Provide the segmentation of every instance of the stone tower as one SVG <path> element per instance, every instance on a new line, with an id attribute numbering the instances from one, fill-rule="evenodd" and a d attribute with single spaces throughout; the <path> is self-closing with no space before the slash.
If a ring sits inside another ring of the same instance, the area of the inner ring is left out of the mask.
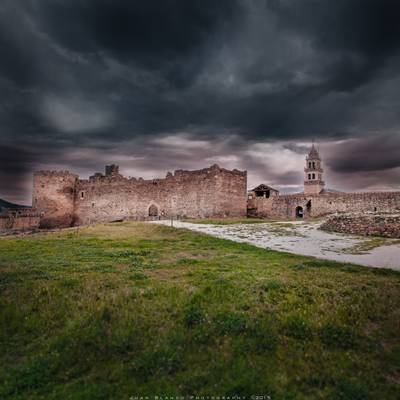
<path id="1" fill-rule="evenodd" d="M 34 173 L 33 182 L 33 199 L 32 203 L 34 208 L 41 214 L 41 220 L 40 224 L 42 228 L 67 227 L 73 225 L 74 213 L 75 191 L 78 176 L 65 171 L 39 171 Z"/>
<path id="2" fill-rule="evenodd" d="M 321 164 L 321 159 L 319 153 L 314 144 L 313 144 L 311 149 L 309 153 L 306 158 L 306 167 L 304 170 L 305 174 L 304 187 L 304 194 L 319 194 L 324 188 L 325 184 L 323 180 L 323 170 Z"/>

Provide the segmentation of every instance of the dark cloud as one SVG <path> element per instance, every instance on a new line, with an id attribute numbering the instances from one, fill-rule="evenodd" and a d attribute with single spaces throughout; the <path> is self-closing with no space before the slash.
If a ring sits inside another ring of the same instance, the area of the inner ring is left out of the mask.
<path id="1" fill-rule="evenodd" d="M 1 196 L 20 202 L 29 199 L 29 183 L 26 177 L 36 168 L 68 168 L 86 176 L 111 161 L 119 162 L 127 173 L 149 177 L 176 168 L 199 168 L 214 162 L 232 168 L 247 168 L 250 173 L 250 185 L 262 181 L 292 191 L 301 189 L 303 156 L 313 138 L 320 142 L 332 183 L 339 188 L 361 190 L 376 187 L 398 188 L 400 115 L 398 111 L 400 76 L 400 3 L 395 0 L 251 0 L 164 0 L 128 1 L 116 0 L 4 0 L 0 9 L 0 116 Z"/>
<path id="2" fill-rule="evenodd" d="M 193 0 L 189 1 L 179 0 L 165 0 L 161 2 L 156 0 L 136 1 L 127 2 L 122 0 L 105 0 L 89 1 L 71 0 L 63 2 L 45 1 L 39 2 L 35 10 L 42 28 L 46 33 L 68 49 L 82 53 L 101 53 L 114 58 L 120 62 L 135 65 L 162 73 L 168 82 L 179 86 L 188 84 L 206 60 L 203 54 L 211 41 L 220 41 L 219 35 L 233 28 L 233 21 L 240 7 L 236 0 Z"/>
<path id="3" fill-rule="evenodd" d="M 341 152 L 333 152 L 332 159 L 327 158 L 327 163 L 332 170 L 341 173 L 357 173 L 383 171 L 400 168 L 400 135 L 387 135 L 376 137 L 370 137 L 363 139 L 358 139 L 350 140 L 341 146 Z"/>
<path id="4" fill-rule="evenodd" d="M 328 82 L 335 90 L 352 90 L 364 83 L 391 58 L 398 52 L 400 44 L 400 26 L 397 22 L 400 11 L 400 3 L 396 0 L 351 0 L 337 0 L 329 3 L 316 0 L 305 0 L 301 2 L 293 0 L 285 0 L 279 1 L 271 0 L 268 5 L 278 15 L 281 25 L 296 34 L 302 33 L 308 37 L 316 47 L 324 53 L 330 52 L 337 54 L 337 58 L 328 71 L 331 78 Z"/>

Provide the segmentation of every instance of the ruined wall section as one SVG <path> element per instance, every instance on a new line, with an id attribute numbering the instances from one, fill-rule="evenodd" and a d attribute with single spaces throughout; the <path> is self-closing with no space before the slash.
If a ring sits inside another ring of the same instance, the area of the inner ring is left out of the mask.
<path id="1" fill-rule="evenodd" d="M 315 207 L 312 208 L 312 216 L 317 216 L 335 213 L 361 212 L 365 213 L 368 212 L 391 213 L 400 211 L 400 192 L 369 192 L 365 193 L 330 193 L 321 195 L 315 197 L 314 204 Z"/>
<path id="2" fill-rule="evenodd" d="M 224 169 L 218 169 L 219 172 L 216 176 L 216 197 L 217 195 L 216 207 L 212 216 L 229 217 L 242 217 L 246 216 L 247 202 L 247 172 L 235 169 L 231 171 Z"/>
<path id="3" fill-rule="evenodd" d="M 19 231 L 32 230 L 39 228 L 40 220 L 40 214 L 33 209 L 16 209 L 8 210 L 0 214 L 0 233 Z"/>
<path id="4" fill-rule="evenodd" d="M 304 217 L 318 217 L 336 213 L 361 212 L 374 212 L 391 213 L 400 211 L 400 192 L 379 192 L 357 193 L 329 193 L 314 195 L 296 194 L 290 195 L 282 195 L 268 199 L 257 199 L 257 216 L 275 218 L 296 218 L 296 207 L 302 207 L 304 215 Z"/>
<path id="5" fill-rule="evenodd" d="M 348 233 L 349 234 L 371 236 L 379 236 L 393 238 L 400 238 L 400 214 L 381 214 L 367 213 L 363 214 L 357 213 L 352 213 L 350 214 L 343 214 L 331 216 L 320 228 L 321 229 L 330 232 Z"/>
<path id="6" fill-rule="evenodd" d="M 252 196 L 248 198 L 247 202 L 248 214 L 249 217 L 259 217 L 263 218 L 267 217 L 271 217 L 274 211 L 275 200 L 280 198 L 279 192 L 275 191 L 272 191 L 269 198 L 260 196 L 258 197 L 253 194 Z"/>
<path id="7" fill-rule="evenodd" d="M 40 226 L 44 228 L 63 227 L 71 226 L 73 222 L 74 209 L 75 191 L 76 184 L 78 180 L 78 176 L 66 171 L 39 171 L 34 173 L 33 184 L 32 205 L 42 216 Z"/>
<path id="8" fill-rule="evenodd" d="M 76 187 L 74 220 L 76 224 L 84 224 L 102 221 L 112 221 L 122 219 L 149 219 L 149 207 L 155 206 L 157 210 L 157 215 L 162 218 L 200 218 L 214 216 L 237 215 L 246 216 L 246 187 L 247 173 L 235 170 L 231 171 L 225 170 L 215 166 L 197 171 L 190 171 L 176 170 L 174 174 L 168 173 L 165 179 L 146 180 L 133 178 L 126 178 L 118 174 L 102 176 L 98 174 L 87 180 L 78 180 Z"/>

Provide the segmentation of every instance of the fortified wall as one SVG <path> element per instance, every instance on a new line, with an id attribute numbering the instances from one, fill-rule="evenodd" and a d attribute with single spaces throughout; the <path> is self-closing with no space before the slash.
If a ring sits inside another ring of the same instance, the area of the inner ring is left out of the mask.
<path id="1" fill-rule="evenodd" d="M 7 210 L 0 214 L 0 233 L 17 231 L 32 230 L 38 228 L 40 223 L 40 216 L 37 211 L 29 208 L 23 208 L 17 209 Z"/>
<path id="2" fill-rule="evenodd" d="M 43 214 L 41 227 L 58 227 L 127 219 L 167 218 L 196 218 L 238 216 L 245 216 L 247 211 L 246 191 L 247 185 L 247 171 L 227 170 L 216 165 L 197 171 L 176 170 L 173 174 L 169 172 L 164 179 L 145 180 L 141 178 L 127 178 L 119 174 L 118 166 L 112 165 L 106 167 L 106 174 L 97 173 L 88 179 L 82 179 L 67 171 L 39 171 L 34 174 L 33 199 L 33 207 Z"/>
<path id="3" fill-rule="evenodd" d="M 32 205 L 42 216 L 40 226 L 44 228 L 63 227 L 71 226 L 73 222 L 76 192 L 76 187 L 78 180 L 78 176 L 67 171 L 40 171 L 34 173 L 33 184 Z"/>
<path id="4" fill-rule="evenodd" d="M 303 194 L 283 195 L 273 196 L 269 198 L 257 197 L 248 200 L 248 205 L 249 211 L 252 210 L 253 214 L 260 217 L 279 218 L 289 219 L 299 217 L 319 217 L 336 213 L 347 213 L 356 211 L 363 213 L 367 212 L 390 213 L 400 212 L 400 192 L 377 192 L 355 193 L 342 193 L 324 192 L 320 194 Z"/>
<path id="5" fill-rule="evenodd" d="M 398 213 L 400 210 L 400 192 L 380 192 L 346 193 L 336 192 L 325 189 L 325 183 L 323 179 L 323 171 L 321 157 L 315 145 L 313 144 L 310 151 L 306 157 L 306 165 L 304 169 L 304 193 L 280 195 L 278 191 L 264 184 L 260 185 L 251 191 L 248 196 L 248 215 L 253 216 L 283 219 L 315 217 L 325 216 L 330 214 L 355 212 L 364 213 Z"/>

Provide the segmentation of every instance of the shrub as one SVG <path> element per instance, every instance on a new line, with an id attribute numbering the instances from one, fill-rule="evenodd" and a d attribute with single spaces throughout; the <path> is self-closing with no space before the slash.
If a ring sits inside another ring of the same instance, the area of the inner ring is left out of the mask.
<path id="1" fill-rule="evenodd" d="M 286 324 L 285 331 L 287 335 L 299 340 L 308 340 L 313 338 L 313 332 L 307 321 L 303 317 L 299 316 L 292 316 L 287 319 Z"/>
<path id="2" fill-rule="evenodd" d="M 236 335 L 241 333 L 245 331 L 248 325 L 246 316 L 245 315 L 233 312 L 228 313 L 224 313 L 217 316 L 214 320 L 215 325 L 217 333 L 221 335 Z"/>
<path id="3" fill-rule="evenodd" d="M 145 280 L 149 278 L 143 273 L 141 272 L 136 272 L 132 274 L 131 274 L 129 278 L 131 280 Z"/>
<path id="4" fill-rule="evenodd" d="M 330 346 L 334 346 L 344 348 L 352 348 L 355 344 L 356 335 L 354 333 L 350 328 L 345 327 L 336 325 L 332 323 L 328 323 L 321 328 L 319 332 L 320 337 L 322 342 L 326 345 Z"/>
<path id="5" fill-rule="evenodd" d="M 187 327 L 191 327 L 195 325 L 201 324 L 205 319 L 205 315 L 203 311 L 199 305 L 195 304 L 190 304 L 185 311 L 184 320 L 184 322 Z"/>
<path id="6" fill-rule="evenodd" d="M 328 399 L 335 400 L 367 400 L 370 398 L 368 389 L 365 385 L 358 382 L 353 382 L 349 380 L 341 380 L 337 385 L 334 391 Z"/>

